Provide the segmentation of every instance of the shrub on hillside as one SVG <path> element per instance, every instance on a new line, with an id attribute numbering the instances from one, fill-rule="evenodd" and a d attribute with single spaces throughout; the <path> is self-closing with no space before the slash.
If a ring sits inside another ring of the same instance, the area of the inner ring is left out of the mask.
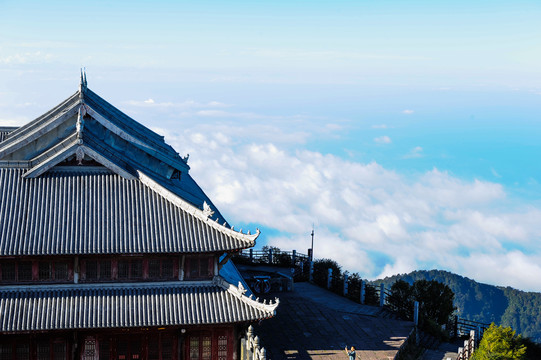
<path id="1" fill-rule="evenodd" d="M 337 292 L 341 292 L 342 290 L 341 280 L 342 278 L 341 268 L 336 261 L 329 259 L 320 259 L 313 262 L 313 280 L 318 286 L 323 287 L 327 287 L 328 269 L 332 269 L 332 275 L 331 290 Z"/>
<path id="2" fill-rule="evenodd" d="M 527 350 L 520 335 L 517 336 L 515 332 L 510 327 L 496 326 L 493 322 L 489 328 L 485 331 L 477 349 L 473 352 L 472 360 L 490 360 L 494 359 L 517 360 L 525 360 Z"/>

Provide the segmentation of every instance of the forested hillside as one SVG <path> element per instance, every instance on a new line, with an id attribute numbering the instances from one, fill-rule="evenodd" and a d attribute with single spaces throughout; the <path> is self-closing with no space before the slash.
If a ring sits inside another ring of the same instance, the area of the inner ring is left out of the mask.
<path id="1" fill-rule="evenodd" d="M 385 283 L 387 288 L 400 278 L 411 284 L 417 280 L 436 280 L 449 286 L 455 294 L 455 304 L 459 316 L 468 319 L 488 323 L 494 322 L 498 325 L 510 326 L 519 333 L 537 342 L 541 342 L 541 293 L 526 292 L 510 288 L 505 288 L 479 283 L 471 279 L 445 271 L 436 270 L 417 271 L 407 274 L 397 275 L 376 281 L 376 283 Z"/>

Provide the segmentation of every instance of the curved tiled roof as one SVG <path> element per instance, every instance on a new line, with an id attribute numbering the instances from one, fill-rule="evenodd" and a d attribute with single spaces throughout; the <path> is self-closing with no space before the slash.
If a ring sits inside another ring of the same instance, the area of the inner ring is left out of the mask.
<path id="1" fill-rule="evenodd" d="M 258 233 L 252 235 L 240 233 L 218 223 L 210 218 L 211 212 L 201 211 L 142 174 L 138 179 L 128 180 L 104 168 L 74 167 L 57 167 L 35 179 L 26 179 L 22 177 L 24 170 L 15 168 L 0 168 L 0 256 L 31 255 L 130 254 L 161 253 L 192 253 L 232 251 L 253 246 Z"/>
<path id="2" fill-rule="evenodd" d="M 3 140 L 0 144 L 0 256 L 35 255 L 101 254 L 190 253 L 233 251 L 253 246 L 258 233 L 252 235 L 234 231 L 226 222 L 218 210 L 189 174 L 188 158 L 182 158 L 161 136 L 132 119 L 87 88 L 83 75 L 79 91 L 43 115 L 19 128 L 0 128 Z M 66 166 L 77 162 L 81 166 Z"/>
<path id="3" fill-rule="evenodd" d="M 22 286 L 0 289 L 0 331 L 5 333 L 16 332 L 73 329 L 184 326 L 256 321 L 274 316 L 278 302 L 271 304 L 265 304 L 244 295 L 242 289 L 228 284 L 218 277 L 217 281 L 196 283 L 160 283 L 140 285 L 128 284 L 104 285 L 82 285 L 35 287 L 28 289 Z"/>

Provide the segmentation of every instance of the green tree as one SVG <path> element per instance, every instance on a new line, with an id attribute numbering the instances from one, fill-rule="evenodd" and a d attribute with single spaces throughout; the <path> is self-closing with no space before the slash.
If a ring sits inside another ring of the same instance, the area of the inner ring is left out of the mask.
<path id="1" fill-rule="evenodd" d="M 393 310 L 397 312 L 401 317 L 407 320 L 413 320 L 413 300 L 412 287 L 406 281 L 402 280 L 397 280 L 390 288 L 391 293 L 388 299 L 388 302 Z"/>
<path id="2" fill-rule="evenodd" d="M 420 303 L 420 315 L 421 319 L 430 319 L 441 325 L 448 323 L 450 317 L 456 309 L 453 303 L 454 301 L 454 292 L 446 285 L 434 280 L 418 280 L 413 283 L 412 290 L 412 294 L 413 298 Z"/>
<path id="3" fill-rule="evenodd" d="M 496 326 L 493 322 L 488 329 L 484 333 L 478 349 L 473 352 L 472 360 L 526 360 L 526 347 L 523 343 L 521 336 L 516 334 L 510 327 Z"/>

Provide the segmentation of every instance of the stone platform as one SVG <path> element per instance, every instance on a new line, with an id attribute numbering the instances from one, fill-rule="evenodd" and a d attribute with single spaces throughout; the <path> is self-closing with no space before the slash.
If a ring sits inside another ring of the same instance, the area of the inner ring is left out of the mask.
<path id="1" fill-rule="evenodd" d="M 309 283 L 296 283 L 293 292 L 276 294 L 281 300 L 275 317 L 264 321 L 259 325 L 254 325 L 254 331 L 261 339 L 261 344 L 267 349 L 267 360 L 279 360 L 283 359 L 296 360 L 306 359 L 329 360 L 348 360 L 343 347 L 354 345 L 357 349 L 357 360 L 393 360 L 398 350 L 413 328 L 413 323 L 381 317 L 381 309 L 373 306 L 361 305 Z"/>

